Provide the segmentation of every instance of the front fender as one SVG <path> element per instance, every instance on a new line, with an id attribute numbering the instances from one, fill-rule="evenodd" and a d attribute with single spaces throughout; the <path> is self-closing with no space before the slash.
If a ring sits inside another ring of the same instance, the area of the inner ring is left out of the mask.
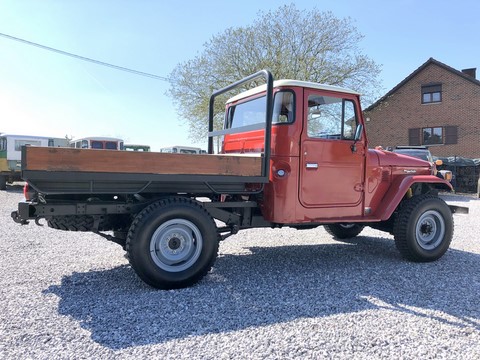
<path id="1" fill-rule="evenodd" d="M 446 191 L 453 191 L 452 185 L 447 181 L 432 175 L 414 175 L 399 178 L 393 181 L 389 189 L 383 199 L 377 213 L 382 221 L 389 219 L 410 188 L 415 184 L 420 183 L 429 185 L 436 189 Z"/>

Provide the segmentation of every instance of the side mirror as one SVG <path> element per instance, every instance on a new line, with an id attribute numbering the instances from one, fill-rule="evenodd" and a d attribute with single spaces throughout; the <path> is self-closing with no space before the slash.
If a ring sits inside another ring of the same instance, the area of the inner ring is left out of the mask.
<path id="1" fill-rule="evenodd" d="M 361 139 L 363 129 L 363 125 L 361 124 L 359 124 L 356 129 L 354 138 L 354 142 L 351 146 L 351 149 L 352 153 L 356 153 L 357 152 L 356 143 L 358 141 Z"/>
<path id="2" fill-rule="evenodd" d="M 355 142 L 359 141 L 361 139 L 363 130 L 363 124 L 359 124 L 356 129 L 354 139 Z"/>

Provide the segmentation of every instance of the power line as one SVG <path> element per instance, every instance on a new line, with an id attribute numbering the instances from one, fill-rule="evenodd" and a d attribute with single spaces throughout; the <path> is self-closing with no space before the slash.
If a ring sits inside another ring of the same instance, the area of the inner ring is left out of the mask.
<path id="1" fill-rule="evenodd" d="M 136 70 L 112 64 L 93 59 L 68 52 L 50 47 L 33 42 L 16 37 L 2 33 L 0 33 L 0 36 L 29 45 L 34 46 L 39 48 L 57 53 L 63 55 L 72 57 L 81 60 L 94 63 L 98 65 L 102 65 L 119 70 L 129 72 L 138 75 L 149 77 L 168 82 L 172 82 L 169 78 Z"/>

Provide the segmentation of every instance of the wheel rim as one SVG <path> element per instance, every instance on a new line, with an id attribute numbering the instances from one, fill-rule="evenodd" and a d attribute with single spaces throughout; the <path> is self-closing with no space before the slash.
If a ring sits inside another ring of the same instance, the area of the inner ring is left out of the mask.
<path id="1" fill-rule="evenodd" d="M 338 224 L 341 225 L 339 226 L 345 229 L 349 229 L 353 228 L 356 224 L 352 223 L 342 223 Z"/>
<path id="2" fill-rule="evenodd" d="M 443 240 L 445 233 L 445 223 L 443 218 L 439 212 L 431 210 L 422 214 L 417 222 L 416 227 L 416 237 L 418 245 L 422 248 L 426 250 L 432 250 L 436 248 Z"/>
<path id="3" fill-rule="evenodd" d="M 203 238 L 197 226 L 188 220 L 182 219 L 172 219 L 159 226 L 152 236 L 150 243 L 150 253 L 153 260 L 157 266 L 164 270 L 171 272 L 179 272 L 187 269 L 193 265 L 199 258 L 203 245 Z"/>

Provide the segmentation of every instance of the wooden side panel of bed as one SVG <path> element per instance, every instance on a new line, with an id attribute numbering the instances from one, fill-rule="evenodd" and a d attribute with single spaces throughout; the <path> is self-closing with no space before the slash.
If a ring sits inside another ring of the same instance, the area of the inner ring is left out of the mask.
<path id="1" fill-rule="evenodd" d="M 146 152 L 134 152 L 106 150 L 36 147 L 27 146 L 23 157 L 22 170 L 41 171 L 78 172 L 134 173 L 139 174 L 181 174 L 206 175 L 261 176 L 262 158 L 258 156 L 219 155 L 199 154 L 177 154 Z"/>

